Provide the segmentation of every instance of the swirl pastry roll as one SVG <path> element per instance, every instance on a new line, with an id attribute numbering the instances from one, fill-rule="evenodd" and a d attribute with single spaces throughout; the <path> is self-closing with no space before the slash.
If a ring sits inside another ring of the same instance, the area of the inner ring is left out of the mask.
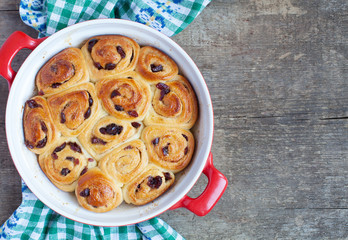
<path id="1" fill-rule="evenodd" d="M 84 84 L 77 85 L 57 94 L 54 95 L 48 98 L 47 102 L 51 113 L 54 124 L 57 126 L 64 136 L 76 136 L 80 134 L 85 128 L 91 122 L 96 118 L 99 107 L 99 103 L 96 95 L 94 85 L 91 83 L 82 83 Z"/>
<path id="2" fill-rule="evenodd" d="M 44 153 L 39 155 L 39 162 L 40 166 L 43 171 L 53 184 L 63 191 L 71 192 L 75 189 L 77 182 L 78 178 L 87 171 L 88 159 L 86 153 L 82 149 L 80 143 L 76 139 L 72 138 L 61 138 L 51 145 Z"/>
<path id="3" fill-rule="evenodd" d="M 97 120 L 92 123 L 80 134 L 78 138 L 81 143 L 86 150 L 94 157 L 98 159 L 108 151 L 120 144 L 124 142 L 132 139 L 139 138 L 143 125 L 141 122 L 131 122 L 119 120 L 114 117 L 106 115 Z"/>
<path id="4" fill-rule="evenodd" d="M 36 77 L 36 85 L 38 89 L 40 95 L 50 95 L 59 92 L 72 86 L 76 84 L 88 81 L 89 76 L 85 61 L 82 54 L 81 50 L 77 48 L 67 48 L 60 52 L 54 56 L 41 68 Z"/>
<path id="5" fill-rule="evenodd" d="M 85 44 L 81 49 L 86 60 L 90 74 L 91 81 L 94 82 L 103 78 L 113 77 L 119 74 L 134 70 L 136 63 L 138 59 L 140 47 L 135 41 L 130 38 L 124 36 L 118 35 L 106 35 L 102 36 L 96 36 L 88 40 Z"/>
<path id="6" fill-rule="evenodd" d="M 191 160 L 194 150 L 195 145 L 194 138 L 191 132 L 180 128 L 159 126 L 147 126 L 143 131 L 141 137 L 145 144 L 149 155 L 149 161 L 163 168 L 171 171 L 176 173 L 184 169 L 188 165 Z"/>
<path id="7" fill-rule="evenodd" d="M 122 120 L 135 121 L 139 121 L 143 120 L 150 106 L 151 98 L 151 93 L 149 85 L 143 81 L 139 79 L 137 74 L 135 72 L 131 72 L 121 76 L 122 77 L 108 79 L 104 79 L 96 83 L 96 88 L 97 94 L 100 100 L 105 111 L 111 115 L 117 118 Z"/>
<path id="8" fill-rule="evenodd" d="M 127 184 L 123 187 L 123 193 L 124 199 L 127 203 L 131 203 L 135 205 L 142 205 L 146 204 L 155 199 L 164 193 L 174 182 L 176 176 L 172 172 L 159 169 L 158 167 L 150 163 L 143 172 L 131 182 Z"/>
<path id="9" fill-rule="evenodd" d="M 153 93 L 152 104 L 147 115 L 144 120 L 145 125 L 158 125 L 175 126 L 187 129 L 189 129 L 193 126 L 197 119 L 198 113 L 198 109 L 196 96 L 190 84 L 183 76 L 177 75 L 173 80 L 165 83 L 158 83 L 152 86 L 151 87 Z"/>
<path id="10" fill-rule="evenodd" d="M 176 63 L 166 54 L 156 48 L 149 46 L 145 46 L 140 49 L 139 59 L 136 66 L 136 71 L 146 80 L 151 83 L 155 83 L 161 81 L 166 81 L 170 80 L 178 74 L 178 67 Z"/>
<path id="11" fill-rule="evenodd" d="M 84 208 L 91 211 L 96 212 L 106 212 L 111 210 L 121 204 L 123 200 L 121 188 L 117 186 L 113 179 L 110 178 L 103 172 L 98 168 L 93 168 L 88 170 L 85 174 L 81 176 L 76 187 L 75 194 L 80 205 Z"/>
<path id="12" fill-rule="evenodd" d="M 25 144 L 29 150 L 37 154 L 40 154 L 47 150 L 50 144 L 54 142 L 57 138 L 59 133 L 53 123 L 51 118 L 46 100 L 42 97 L 36 96 L 25 102 L 23 121 Z"/>
<path id="13" fill-rule="evenodd" d="M 99 166 L 102 170 L 110 175 L 114 179 L 118 182 L 122 184 L 126 184 L 127 183 L 137 176 L 144 170 L 148 163 L 148 157 L 144 143 L 138 139 L 124 144 L 116 148 L 111 152 L 102 158 L 99 162 Z"/>

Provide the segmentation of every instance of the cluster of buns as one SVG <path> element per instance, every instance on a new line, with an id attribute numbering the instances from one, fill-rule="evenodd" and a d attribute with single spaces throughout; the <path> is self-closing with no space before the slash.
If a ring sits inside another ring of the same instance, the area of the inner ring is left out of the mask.
<path id="1" fill-rule="evenodd" d="M 44 64 L 37 74 L 36 79 L 37 95 L 26 101 L 23 116 L 24 138 L 26 147 L 38 155 L 38 161 L 42 170 L 53 184 L 63 191 L 74 192 L 80 205 L 86 209 L 96 212 L 104 212 L 112 210 L 124 201 L 136 205 L 143 205 L 155 199 L 167 190 L 174 182 L 176 173 L 184 169 L 189 163 L 193 155 L 195 144 L 194 138 L 190 130 L 197 120 L 198 109 L 196 96 L 189 82 L 181 75 L 175 62 L 166 54 L 151 46 L 140 47 L 137 42 L 127 37 L 118 35 L 106 35 L 92 37 L 80 48 L 67 48 L 55 55 Z"/>

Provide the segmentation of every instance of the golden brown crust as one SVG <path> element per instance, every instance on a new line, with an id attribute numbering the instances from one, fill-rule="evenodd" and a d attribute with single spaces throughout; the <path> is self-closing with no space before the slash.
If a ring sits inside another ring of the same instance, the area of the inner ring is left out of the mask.
<path id="1" fill-rule="evenodd" d="M 140 47 L 133 39 L 124 36 L 118 35 L 104 35 L 102 36 L 96 36 L 89 39 L 87 41 L 81 49 L 86 60 L 87 64 L 90 74 L 91 81 L 95 82 L 101 79 L 106 78 L 117 76 L 119 74 L 127 72 L 133 70 L 138 59 Z"/>
<path id="2" fill-rule="evenodd" d="M 156 83 L 160 81 L 168 81 L 178 74 L 178 68 L 176 64 L 168 55 L 156 48 L 149 46 L 145 46 L 140 49 L 139 59 L 136 66 L 136 71 L 147 81 L 151 83 Z"/>
<path id="3" fill-rule="evenodd" d="M 151 86 L 153 96 L 152 100 L 152 104 L 147 115 L 144 120 L 145 125 L 177 126 L 182 128 L 189 129 L 194 125 L 197 119 L 198 114 L 198 110 L 197 99 L 195 94 L 190 84 L 183 76 L 177 75 L 174 79 L 168 82 L 163 83 L 159 83 L 154 86 Z"/>
<path id="4" fill-rule="evenodd" d="M 191 132 L 180 128 L 159 126 L 147 126 L 143 131 L 141 137 L 145 144 L 149 155 L 149 160 L 160 167 L 171 171 L 175 173 L 180 171 L 184 169 L 190 162 L 193 154 L 195 145 L 194 138 Z"/>
<path id="5" fill-rule="evenodd" d="M 134 139 L 139 138 L 141 132 L 143 128 L 143 123 L 142 125 L 140 121 L 137 125 L 133 122 L 118 120 L 117 118 L 107 115 L 103 115 L 97 119 L 93 122 L 80 134 L 78 138 L 81 143 L 86 150 L 94 157 L 98 160 L 104 155 L 111 150 L 124 142 Z"/>
<path id="6" fill-rule="evenodd" d="M 38 91 L 40 95 L 50 95 L 59 92 L 68 88 L 76 84 L 88 81 L 89 77 L 88 72 L 84 58 L 80 49 L 76 48 L 67 48 L 57 54 L 50 59 L 39 71 L 36 77 L 36 84 Z"/>
<path id="7" fill-rule="evenodd" d="M 115 182 L 105 174 L 98 168 L 90 169 L 84 174 L 79 178 L 77 186 L 75 192 L 75 194 L 80 205 L 86 209 L 95 212 L 106 212 L 111 210 L 121 204 L 123 200 L 121 188 L 117 186 Z"/>
<path id="8" fill-rule="evenodd" d="M 42 97 L 36 96 L 26 102 L 24 109 L 23 120 L 24 134 L 24 138 L 25 144 L 29 150 L 37 154 L 41 154 L 56 140 L 59 135 L 59 133 L 53 123 L 48 107 L 46 100 Z"/>
<path id="9" fill-rule="evenodd" d="M 144 143 L 138 139 L 123 144 L 115 149 L 100 160 L 99 165 L 100 168 L 119 183 L 123 185 L 129 182 L 134 178 L 140 174 L 148 164 L 148 157 Z"/>
<path id="10" fill-rule="evenodd" d="M 99 102 L 96 95 L 94 85 L 90 83 L 85 83 L 76 85 L 64 91 L 54 95 L 48 98 L 47 102 L 51 113 L 54 124 L 58 127 L 64 136 L 77 136 L 87 127 L 89 123 L 94 121 L 98 113 L 99 107 Z"/>
<path id="11" fill-rule="evenodd" d="M 74 138 L 59 138 L 55 143 L 50 145 L 48 149 L 44 153 L 39 155 L 39 163 L 41 168 L 46 175 L 51 181 L 55 185 L 61 190 L 69 192 L 74 191 L 77 181 L 80 176 L 81 172 L 87 167 L 88 161 L 85 154 L 82 149 L 80 143 Z"/>
<path id="12" fill-rule="evenodd" d="M 124 199 L 127 203 L 131 203 L 135 205 L 143 205 L 148 203 L 152 201 L 164 193 L 174 182 L 176 176 L 172 172 L 163 170 L 150 163 L 146 168 L 144 172 L 137 177 L 132 181 L 123 187 L 123 193 Z"/>
<path id="13" fill-rule="evenodd" d="M 97 94 L 100 100 L 105 111 L 111 115 L 121 120 L 136 121 L 142 121 L 147 113 L 150 106 L 151 93 L 149 85 L 138 78 L 138 75 L 134 72 L 129 72 L 131 73 L 124 74 L 117 78 L 104 79 L 96 83 L 96 88 Z"/>

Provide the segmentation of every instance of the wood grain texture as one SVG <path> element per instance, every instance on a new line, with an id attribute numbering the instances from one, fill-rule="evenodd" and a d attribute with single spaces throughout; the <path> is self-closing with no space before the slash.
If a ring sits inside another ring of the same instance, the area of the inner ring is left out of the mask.
<path id="1" fill-rule="evenodd" d="M 214 0 L 188 28 L 173 38 L 195 61 L 205 78 L 213 101 L 215 120 L 214 142 L 212 148 L 215 166 L 229 179 L 229 185 L 224 195 L 212 211 L 206 217 L 198 217 L 184 209 L 165 212 L 159 216 L 187 239 L 250 239 L 348 239 L 348 71 L 348 2 L 343 0 L 330 1 L 262 0 Z M 0 175 L 1 189 L 0 222 L 4 222 L 20 202 L 20 179 L 11 161 L 5 136 L 4 121 L 7 93 L 7 82 L 0 81 L 0 135 L 1 164 Z M 24 25 L 15 11 L 1 11 L 12 7 L 9 1 L 0 2 L 0 44 L 16 29 L 35 37 L 35 31 Z M 188 195 L 197 197 L 205 188 L 207 181 L 203 175 Z M 18 68 L 28 51 L 17 57 L 15 64 Z"/>

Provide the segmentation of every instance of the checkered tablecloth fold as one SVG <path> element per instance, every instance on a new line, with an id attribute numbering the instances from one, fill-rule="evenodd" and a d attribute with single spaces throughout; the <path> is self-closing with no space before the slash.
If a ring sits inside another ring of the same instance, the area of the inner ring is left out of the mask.
<path id="1" fill-rule="evenodd" d="M 22 0 L 20 4 L 20 15 L 24 23 L 34 28 L 40 32 L 40 36 L 47 36 L 52 34 L 59 30 L 76 23 L 92 19 L 105 18 L 118 18 L 130 20 L 145 24 L 160 31 L 168 36 L 172 36 L 180 32 L 188 26 L 208 4 L 212 0 L 85 0 Z"/>

